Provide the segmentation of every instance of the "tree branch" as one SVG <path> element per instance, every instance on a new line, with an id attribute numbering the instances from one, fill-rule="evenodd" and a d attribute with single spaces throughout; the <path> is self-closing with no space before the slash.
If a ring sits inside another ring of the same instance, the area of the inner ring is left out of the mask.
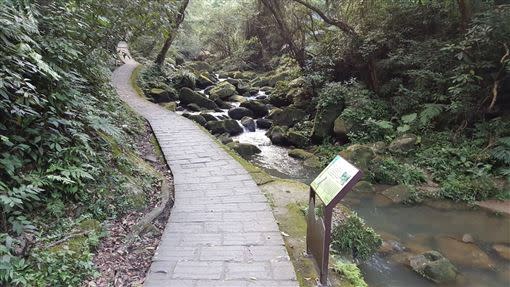
<path id="1" fill-rule="evenodd" d="M 292 0 L 304 6 L 313 11 L 323 19 L 325 23 L 338 27 L 339 29 L 353 38 L 359 38 L 359 36 L 352 26 L 341 20 L 335 19 L 329 17 L 322 11 L 317 7 L 309 3 L 304 0 Z"/>
<path id="2" fill-rule="evenodd" d="M 502 65 L 497 75 L 492 88 L 492 99 L 488 109 L 490 111 L 493 109 L 496 103 L 498 95 L 498 92 L 500 81 L 503 76 L 505 69 L 506 62 L 510 56 L 510 50 L 507 44 L 503 42 L 503 45 L 505 49 L 505 53 L 501 59 L 500 62 Z"/>

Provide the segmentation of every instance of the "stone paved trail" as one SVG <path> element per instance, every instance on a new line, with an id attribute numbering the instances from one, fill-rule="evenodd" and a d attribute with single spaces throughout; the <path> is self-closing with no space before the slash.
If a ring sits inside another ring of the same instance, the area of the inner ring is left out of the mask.
<path id="1" fill-rule="evenodd" d="M 127 58 L 126 63 L 114 72 L 112 81 L 120 97 L 136 111 L 147 119 L 151 125 L 165 157 L 173 173 L 175 186 L 175 204 L 145 282 L 144 286 L 199 287 L 229 286 L 234 287 L 260 286 L 266 287 L 279 286 L 283 287 L 298 286 L 293 268 L 274 217 L 265 197 L 243 167 L 223 150 L 203 131 L 191 121 L 137 96 L 129 82 L 130 75 L 138 64 Z M 127 49 L 126 45 L 118 47 L 122 49 Z"/>

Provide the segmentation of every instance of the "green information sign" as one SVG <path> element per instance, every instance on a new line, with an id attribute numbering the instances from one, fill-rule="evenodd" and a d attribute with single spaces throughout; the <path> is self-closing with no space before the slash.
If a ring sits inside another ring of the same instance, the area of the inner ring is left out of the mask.
<path id="1" fill-rule="evenodd" d="M 336 156 L 333 160 L 319 175 L 311 184 L 311 186 L 324 204 L 327 205 L 334 199 L 339 192 L 343 190 L 348 183 L 353 179 L 355 175 L 359 173 L 358 169 L 340 156 Z"/>

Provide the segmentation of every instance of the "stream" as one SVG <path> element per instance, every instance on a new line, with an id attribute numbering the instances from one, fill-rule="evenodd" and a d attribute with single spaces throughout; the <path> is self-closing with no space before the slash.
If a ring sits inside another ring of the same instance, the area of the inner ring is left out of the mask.
<path id="1" fill-rule="evenodd" d="M 510 245 L 510 222 L 509 218 L 463 204 L 446 201 L 427 201 L 421 204 L 411 206 L 393 203 L 378 193 L 360 193 L 350 192 L 342 203 L 352 209 L 380 234 L 385 241 L 391 243 L 394 252 L 387 254 L 379 253 L 360 265 L 365 279 L 369 286 L 386 287 L 402 287 L 415 286 L 419 287 L 438 286 L 434 283 L 424 278 L 409 268 L 403 261 L 409 254 L 415 254 L 429 250 L 438 250 L 456 266 L 462 278 L 456 283 L 446 286 L 459 287 L 471 286 L 504 287 L 510 286 L 510 261 L 503 259 L 493 248 L 494 244 L 503 244 Z M 257 128 L 255 132 L 246 131 L 232 138 L 233 140 L 258 146 L 262 153 L 248 158 L 251 162 L 261 167 L 268 173 L 278 177 L 296 180 L 309 184 L 320 171 L 304 167 L 301 161 L 288 156 L 288 148 L 273 145 L 263 130 Z M 218 112 L 210 114 L 218 116 L 228 114 L 226 109 L 223 113 Z M 474 245 L 462 243 L 463 236 L 465 241 L 473 241 Z M 388 186 L 378 185 L 375 189 L 382 190 Z M 228 102 L 238 107 L 239 103 Z M 261 92 L 252 98 L 265 94 Z"/>

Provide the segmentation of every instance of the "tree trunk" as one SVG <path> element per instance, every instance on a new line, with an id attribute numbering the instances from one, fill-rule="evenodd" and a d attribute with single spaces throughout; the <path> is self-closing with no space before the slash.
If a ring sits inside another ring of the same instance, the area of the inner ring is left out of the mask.
<path id="1" fill-rule="evenodd" d="M 461 17 L 461 29 L 462 31 L 466 31 L 468 27 L 469 22 L 471 18 L 471 12 L 472 14 L 470 0 L 457 0 L 458 6 L 459 6 L 459 10 Z"/>
<path id="2" fill-rule="evenodd" d="M 281 32 L 281 36 L 282 36 L 289 47 L 294 58 L 302 68 L 305 63 L 305 54 L 304 49 L 297 47 L 295 43 L 292 35 L 283 18 L 280 13 L 279 9 L 273 5 L 273 2 L 269 0 L 260 0 L 264 5 L 272 14 L 277 24 L 277 25 Z"/>
<path id="3" fill-rule="evenodd" d="M 172 43 L 175 38 L 177 32 L 180 25 L 183 21 L 185 16 L 185 11 L 189 3 L 189 0 L 182 0 L 181 4 L 179 8 L 178 14 L 173 25 L 171 25 L 169 35 L 165 40 L 164 44 L 162 48 L 158 54 L 155 60 L 155 63 L 160 66 L 163 65 L 164 61 L 165 61 L 166 55 Z"/>

